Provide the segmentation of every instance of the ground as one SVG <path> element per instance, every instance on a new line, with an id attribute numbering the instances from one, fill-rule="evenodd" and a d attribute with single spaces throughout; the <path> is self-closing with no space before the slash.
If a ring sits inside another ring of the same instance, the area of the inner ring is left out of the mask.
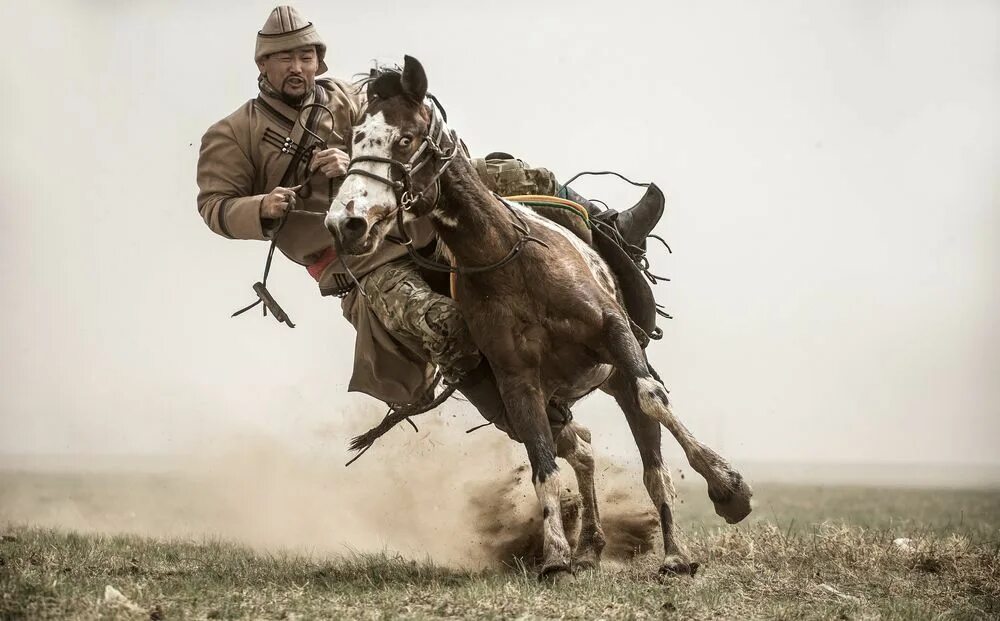
<path id="1" fill-rule="evenodd" d="M 686 502 L 678 506 L 678 521 L 701 568 L 695 578 L 658 577 L 658 554 L 644 553 L 631 560 L 607 562 L 599 572 L 580 573 L 574 583 L 555 587 L 537 582 L 533 569 L 517 562 L 473 570 L 385 553 L 328 555 L 256 550 L 217 540 L 177 540 L 75 533 L 24 524 L 0 524 L 0 619 L 74 618 L 227 619 L 389 618 L 738 619 L 1000 619 L 1000 490 L 887 488 L 775 484 L 757 484 L 754 513 L 744 525 L 726 526 L 712 514 L 702 488 L 690 482 L 680 488 Z"/>

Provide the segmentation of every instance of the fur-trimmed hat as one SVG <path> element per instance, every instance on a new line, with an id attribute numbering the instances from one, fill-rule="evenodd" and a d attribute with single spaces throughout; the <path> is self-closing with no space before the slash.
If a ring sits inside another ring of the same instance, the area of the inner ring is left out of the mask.
<path id="1" fill-rule="evenodd" d="M 312 23 L 305 21 L 293 7 L 285 5 L 274 8 L 256 37 L 255 61 L 261 61 L 265 56 L 279 52 L 290 51 L 303 46 L 312 45 L 316 46 L 319 63 L 318 75 L 325 73 L 328 69 L 325 60 L 326 47 Z"/>

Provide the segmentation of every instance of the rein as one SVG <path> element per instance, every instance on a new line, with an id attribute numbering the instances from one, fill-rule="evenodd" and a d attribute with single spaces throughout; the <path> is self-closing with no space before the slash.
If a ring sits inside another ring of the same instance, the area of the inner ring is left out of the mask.
<path id="1" fill-rule="evenodd" d="M 235 317 L 248 311 L 260 304 L 263 304 L 263 316 L 267 316 L 269 310 L 276 320 L 287 325 L 291 328 L 296 328 L 294 324 L 266 287 L 278 236 L 286 222 L 289 214 L 293 212 L 304 215 L 325 217 L 325 213 L 314 212 L 294 208 L 286 211 L 279 220 L 271 239 L 261 281 L 256 282 L 252 287 L 258 299 L 250 304 L 234 312 L 230 317 Z M 324 104 L 313 102 L 302 107 L 299 112 L 298 122 L 304 131 L 318 141 L 308 148 L 309 153 L 306 165 L 307 169 L 317 150 L 328 148 L 328 142 L 320 137 L 303 122 L 303 112 L 312 108 L 318 108 L 331 116 L 331 136 L 343 141 L 342 137 L 333 128 L 335 121 L 335 116 L 332 110 Z M 309 198 L 312 194 L 309 184 L 315 171 L 309 172 L 293 194 L 304 200 Z M 328 185 L 328 196 L 331 203 L 333 199 L 333 179 L 330 179 Z"/>
<path id="2" fill-rule="evenodd" d="M 454 266 L 425 258 L 414 250 L 412 241 L 403 229 L 402 210 L 397 210 L 397 224 L 404 238 L 399 239 L 387 235 L 386 239 L 405 246 L 409 255 L 418 265 L 432 271 L 457 274 L 473 274 L 486 272 L 499 268 L 514 260 L 526 243 L 535 242 L 546 248 L 550 247 L 545 242 L 535 237 L 531 236 L 528 224 L 516 210 L 511 203 L 493 192 L 494 197 L 507 207 L 516 220 L 511 223 L 519 235 L 517 240 L 505 256 L 496 262 L 483 266 L 470 266 L 466 267 Z"/>

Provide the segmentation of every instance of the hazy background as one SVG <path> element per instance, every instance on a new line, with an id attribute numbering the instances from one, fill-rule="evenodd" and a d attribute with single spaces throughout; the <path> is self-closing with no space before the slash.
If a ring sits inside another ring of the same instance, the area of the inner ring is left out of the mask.
<path id="1" fill-rule="evenodd" d="M 675 317 L 651 352 L 682 417 L 700 437 L 738 461 L 1000 463 L 1000 332 L 997 327 L 1000 279 L 1000 5 L 995 2 L 506 2 L 501 3 L 299 2 L 295 5 L 326 37 L 331 74 L 346 77 L 407 53 L 419 57 L 454 126 L 475 154 L 506 149 L 565 178 L 583 169 L 614 169 L 665 188 L 669 209 L 657 232 L 669 239 L 675 254 L 653 251 L 655 271 L 674 278 L 656 292 Z M 254 435 L 310 451 L 345 454 L 346 439 L 380 414 L 367 396 L 346 394 L 355 336 L 334 298 L 321 298 L 304 268 L 277 260 L 269 287 L 299 326 L 294 331 L 253 313 L 230 320 L 229 313 L 250 301 L 268 248 L 262 243 L 228 241 L 209 232 L 196 212 L 195 164 L 203 130 L 256 94 L 254 39 L 273 2 L 51 2 L 3 4 L 8 30 L 0 59 L 3 81 L 0 277 L 0 454 L 183 454 Z M 597 432 L 602 454 L 632 457 L 632 439 L 610 400 L 598 395 L 577 408 L 577 415 Z M 575 188 L 620 208 L 637 199 L 640 191 L 617 182 L 580 181 Z M 443 415 L 463 429 L 477 422 L 463 404 L 450 404 Z"/>

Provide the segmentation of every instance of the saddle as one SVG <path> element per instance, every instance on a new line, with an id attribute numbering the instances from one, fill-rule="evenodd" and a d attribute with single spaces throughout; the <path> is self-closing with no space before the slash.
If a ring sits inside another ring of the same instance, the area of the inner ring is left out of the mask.
<path id="1" fill-rule="evenodd" d="M 646 237 L 662 216 L 665 202 L 664 195 L 655 184 L 650 184 L 645 194 L 635 206 L 624 212 L 608 209 L 596 214 L 589 214 L 586 208 L 570 200 L 550 196 L 532 195 L 506 197 L 510 200 L 527 205 L 543 216 L 568 229 L 597 251 L 609 266 L 619 285 L 620 300 L 633 323 L 633 331 L 644 349 L 650 340 L 659 338 L 661 332 L 655 324 L 659 310 L 649 282 L 658 278 L 649 274 L 645 257 Z"/>

